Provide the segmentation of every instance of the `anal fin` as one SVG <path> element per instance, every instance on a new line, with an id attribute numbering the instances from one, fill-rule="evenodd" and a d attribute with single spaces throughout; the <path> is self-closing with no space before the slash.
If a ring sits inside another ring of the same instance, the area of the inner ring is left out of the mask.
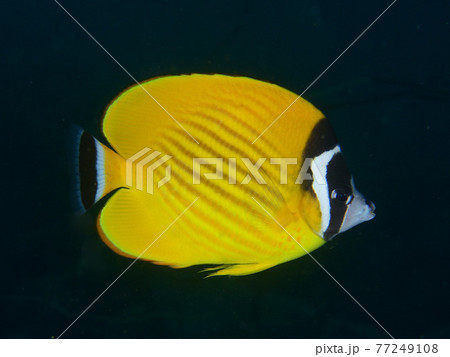
<path id="1" fill-rule="evenodd" d="M 242 264 L 228 265 L 223 265 L 203 270 L 204 271 L 209 271 L 219 269 L 213 273 L 208 275 L 207 277 L 218 276 L 223 276 L 227 275 L 234 276 L 240 276 L 254 274 L 270 268 L 278 264 L 277 262 L 265 262 L 261 263 Z"/>

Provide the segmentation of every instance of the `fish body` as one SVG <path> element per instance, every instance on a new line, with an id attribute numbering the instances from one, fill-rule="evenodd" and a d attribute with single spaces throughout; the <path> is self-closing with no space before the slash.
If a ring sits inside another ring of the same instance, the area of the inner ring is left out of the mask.
<path id="1" fill-rule="evenodd" d="M 83 131 L 78 132 L 78 208 L 86 210 L 111 192 L 98 217 L 98 230 L 105 243 L 119 254 L 177 268 L 199 265 L 212 265 L 212 275 L 243 275 L 255 273 L 297 258 L 316 249 L 339 233 L 363 221 L 373 218 L 374 205 L 357 192 L 332 128 L 322 113 L 306 100 L 279 86 L 244 77 L 198 74 L 157 78 L 132 87 L 121 93 L 107 108 L 102 123 L 102 130 L 109 146 L 104 144 Z"/>

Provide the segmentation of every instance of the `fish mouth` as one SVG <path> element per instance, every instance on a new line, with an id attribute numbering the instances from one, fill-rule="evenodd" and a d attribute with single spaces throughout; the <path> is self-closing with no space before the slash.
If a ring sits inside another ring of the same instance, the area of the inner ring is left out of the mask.
<path id="1" fill-rule="evenodd" d="M 369 221 L 375 218 L 376 214 L 374 212 L 368 211 L 360 215 L 359 216 L 359 221 L 358 225 L 360 223 Z"/>
<path id="2" fill-rule="evenodd" d="M 365 202 L 366 204 L 369 208 L 371 213 L 373 213 L 374 212 L 376 208 L 375 204 L 371 201 L 367 199 L 365 199 Z"/>

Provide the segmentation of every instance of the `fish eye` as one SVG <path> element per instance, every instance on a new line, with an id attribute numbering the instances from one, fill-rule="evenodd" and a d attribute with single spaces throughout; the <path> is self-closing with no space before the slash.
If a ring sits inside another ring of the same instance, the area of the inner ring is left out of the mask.
<path id="1" fill-rule="evenodd" d="M 350 204 L 353 198 L 353 196 L 348 190 L 344 189 L 341 189 L 337 188 L 339 189 L 334 189 L 331 194 L 331 200 L 337 204 L 342 206 Z"/>

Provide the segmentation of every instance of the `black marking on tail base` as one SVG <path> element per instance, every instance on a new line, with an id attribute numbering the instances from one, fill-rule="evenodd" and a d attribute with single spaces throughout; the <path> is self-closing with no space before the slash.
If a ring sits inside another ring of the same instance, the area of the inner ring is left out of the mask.
<path id="1" fill-rule="evenodd" d="M 68 161 L 70 176 L 70 196 L 72 208 L 77 215 L 81 215 L 95 203 L 96 194 L 98 186 L 97 171 L 97 166 L 96 164 L 98 155 L 96 141 L 92 136 L 76 125 L 70 125 L 68 145 Z"/>
<path id="2" fill-rule="evenodd" d="M 97 182 L 97 170 L 96 166 L 97 152 L 95 140 L 91 135 L 83 131 L 80 138 L 78 159 L 79 179 L 81 203 L 86 210 L 96 202 Z"/>

